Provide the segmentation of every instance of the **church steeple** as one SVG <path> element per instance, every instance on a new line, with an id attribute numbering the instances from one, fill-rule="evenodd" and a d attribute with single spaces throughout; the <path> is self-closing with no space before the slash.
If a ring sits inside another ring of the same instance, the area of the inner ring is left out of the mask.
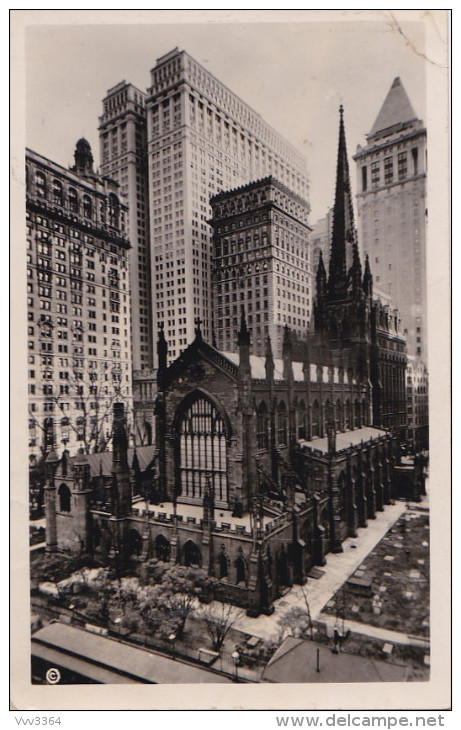
<path id="1" fill-rule="evenodd" d="M 363 290 L 367 296 L 372 297 L 373 285 L 373 279 L 370 267 L 368 253 L 365 260 L 365 267 L 363 279 Z"/>
<path id="2" fill-rule="evenodd" d="M 333 298 L 342 297 L 347 293 L 349 274 L 353 273 L 351 269 L 358 254 L 353 248 L 357 246 L 355 232 L 350 180 L 342 104 L 340 110 L 339 140 L 338 147 L 335 200 L 333 214 L 333 225 L 328 287 L 328 295 Z"/>

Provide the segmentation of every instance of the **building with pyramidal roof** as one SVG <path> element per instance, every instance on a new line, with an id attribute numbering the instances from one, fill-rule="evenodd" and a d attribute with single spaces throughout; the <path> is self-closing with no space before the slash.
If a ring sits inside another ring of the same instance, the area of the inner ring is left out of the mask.
<path id="1" fill-rule="evenodd" d="M 359 237 L 364 253 L 369 256 L 376 286 L 392 299 L 400 314 L 409 354 L 427 360 L 426 267 L 426 132 L 423 122 L 417 117 L 400 78 L 394 80 L 363 147 L 359 145 L 354 158 L 357 169 L 357 197 Z"/>

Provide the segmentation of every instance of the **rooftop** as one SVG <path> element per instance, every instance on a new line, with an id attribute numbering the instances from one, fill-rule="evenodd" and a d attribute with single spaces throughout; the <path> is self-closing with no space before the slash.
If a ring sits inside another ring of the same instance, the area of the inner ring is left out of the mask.
<path id="1" fill-rule="evenodd" d="M 306 682 L 312 683 L 329 682 L 401 682 L 407 680 L 407 668 L 404 666 L 345 653 L 333 654 L 330 649 L 312 642 L 292 637 L 288 637 L 278 649 L 267 665 L 262 677 L 262 681 L 275 683 Z M 318 665 L 321 671 L 317 671 L 317 651 L 319 655 Z"/>
<path id="2" fill-rule="evenodd" d="M 389 128 L 396 125 L 415 120 L 417 119 L 415 112 L 399 77 L 396 76 L 376 119 L 369 135 L 372 136 Z"/>

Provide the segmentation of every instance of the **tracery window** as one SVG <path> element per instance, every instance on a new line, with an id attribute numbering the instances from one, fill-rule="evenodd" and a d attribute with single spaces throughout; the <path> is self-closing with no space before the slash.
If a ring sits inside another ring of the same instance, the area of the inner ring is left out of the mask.
<path id="1" fill-rule="evenodd" d="M 263 449 L 266 450 L 269 448 L 269 436 L 268 432 L 269 428 L 269 416 L 267 407 L 265 402 L 262 401 L 257 410 L 257 448 L 261 450 Z"/>
<path id="2" fill-rule="evenodd" d="M 204 396 L 198 396 L 189 406 L 182 416 L 180 424 L 180 479 L 182 496 L 202 500 L 207 480 L 210 474 L 216 502 L 227 502 L 227 454 L 225 426 L 220 414 L 212 402 Z"/>
<path id="3" fill-rule="evenodd" d="M 284 401 L 280 401 L 277 408 L 277 439 L 279 445 L 287 445 L 287 417 L 286 406 Z"/>

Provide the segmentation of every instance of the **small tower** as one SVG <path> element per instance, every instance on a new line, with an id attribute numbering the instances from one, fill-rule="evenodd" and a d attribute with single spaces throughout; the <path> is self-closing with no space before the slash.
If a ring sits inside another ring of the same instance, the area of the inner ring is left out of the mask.
<path id="1" fill-rule="evenodd" d="M 72 168 L 75 173 L 83 177 L 94 176 L 95 174 L 93 168 L 93 158 L 90 143 L 83 137 L 77 141 L 74 156 L 75 164 L 73 168 Z"/>
<path id="2" fill-rule="evenodd" d="M 123 403 L 115 403 L 113 409 L 113 445 L 112 468 L 112 514 L 116 517 L 124 517 L 129 514 L 131 507 L 131 484 L 127 453 L 128 445 L 126 430 L 126 421 Z"/>
<path id="3" fill-rule="evenodd" d="M 76 538 L 79 542 L 79 548 L 83 553 L 91 550 L 90 501 L 92 491 L 90 473 L 90 465 L 82 447 L 73 461 L 73 487 L 72 491 L 73 503 L 73 532 Z"/>

